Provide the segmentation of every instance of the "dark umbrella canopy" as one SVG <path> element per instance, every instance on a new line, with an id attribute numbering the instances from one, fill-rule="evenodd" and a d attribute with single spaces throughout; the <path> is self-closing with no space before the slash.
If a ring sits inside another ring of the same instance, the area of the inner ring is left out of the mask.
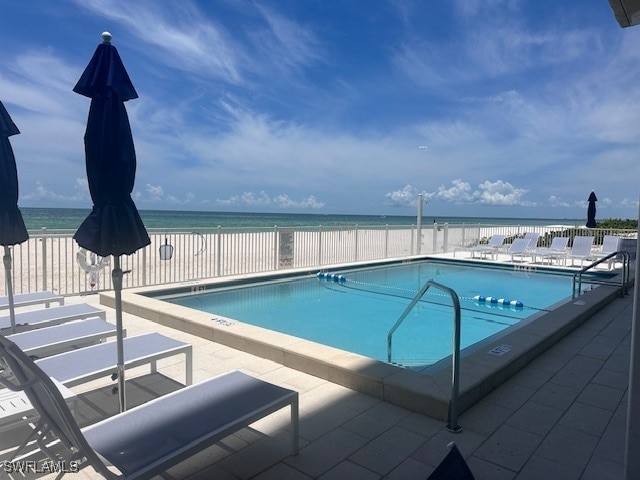
<path id="1" fill-rule="evenodd" d="M 131 130 L 124 102 L 138 97 L 117 51 L 111 44 L 111 35 L 106 31 L 102 36 L 104 41 L 97 48 L 91 60 L 74 89 L 75 92 L 91 98 L 91 103 L 84 140 L 88 181 L 93 204 L 93 210 L 80 226 L 74 237 L 79 245 L 103 257 L 113 255 L 114 267 L 112 274 L 115 295 L 118 391 L 121 412 L 126 409 L 122 305 L 121 297 L 123 272 L 120 265 L 120 255 L 129 255 L 151 243 L 131 196 L 135 180 L 136 158 Z"/>
<path id="2" fill-rule="evenodd" d="M 86 168 L 90 192 L 93 202 L 93 210 L 79 228 L 74 237 L 79 245 L 101 256 L 131 254 L 141 248 L 150 244 L 150 240 L 131 196 L 134 185 L 136 169 L 136 156 L 129 122 L 124 102 L 138 97 L 115 47 L 110 44 L 110 36 L 102 35 L 105 40 L 98 47 L 73 91 L 92 99 L 89 112 L 84 140 L 85 144 Z"/>
<path id="3" fill-rule="evenodd" d="M 20 133 L 0 100 L 0 245 L 9 246 L 21 243 L 28 239 L 28 234 L 20 211 L 17 206 L 18 198 L 18 183 L 16 163 L 13 151 L 9 141 L 9 137 Z"/>
<path id="4" fill-rule="evenodd" d="M 588 199 L 588 205 L 587 220 L 586 227 L 591 228 L 596 228 L 596 219 L 595 221 L 596 214 L 596 206 L 597 198 L 594 192 L 592 191 Z"/>

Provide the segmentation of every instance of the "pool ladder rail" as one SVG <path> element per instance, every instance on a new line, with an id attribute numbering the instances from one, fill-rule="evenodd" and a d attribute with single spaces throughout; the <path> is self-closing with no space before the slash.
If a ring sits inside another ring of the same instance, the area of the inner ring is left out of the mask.
<path id="1" fill-rule="evenodd" d="M 453 289 L 429 279 L 417 293 L 409 305 L 400 316 L 388 333 L 387 338 L 387 352 L 388 362 L 392 364 L 392 340 L 393 334 L 402 323 L 416 305 L 431 287 L 442 290 L 450 295 L 452 299 L 454 310 L 454 333 L 452 363 L 452 391 L 449 406 L 447 430 L 454 433 L 459 433 L 462 429 L 457 422 L 457 406 L 459 394 L 460 347 L 460 342 L 461 334 L 460 330 L 461 322 L 461 311 L 459 297 Z"/>
<path id="2" fill-rule="evenodd" d="M 621 297 L 623 297 L 627 294 L 630 280 L 630 254 L 626 251 L 618 251 L 607 255 L 584 267 L 573 275 L 572 299 L 575 300 L 582 292 L 583 274 L 596 266 L 605 262 L 611 263 L 611 261 L 617 259 L 620 255 L 622 258 L 622 271 L 620 284 L 621 292 Z M 584 283 L 599 285 L 611 285 L 611 282 L 589 280 Z"/>

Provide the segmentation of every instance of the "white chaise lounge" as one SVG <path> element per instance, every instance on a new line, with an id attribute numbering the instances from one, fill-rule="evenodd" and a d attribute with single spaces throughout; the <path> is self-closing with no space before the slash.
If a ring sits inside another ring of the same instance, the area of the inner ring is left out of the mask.
<path id="1" fill-rule="evenodd" d="M 25 422 L 34 422 L 38 420 L 37 414 L 23 391 L 14 391 L 4 388 L 0 384 L 0 433 L 2 433 L 16 429 L 16 428 L 25 426 Z M 63 398 L 72 410 L 75 408 L 77 397 L 73 391 L 54 381 Z"/>
<path id="2" fill-rule="evenodd" d="M 531 251 L 537 248 L 537 245 L 540 237 L 540 233 L 536 232 L 526 232 L 523 238 L 530 241 L 529 242 L 528 250 Z"/>
<path id="3" fill-rule="evenodd" d="M 566 263 L 566 257 L 568 252 L 567 247 L 568 247 L 569 237 L 554 237 L 550 246 L 546 247 L 537 248 L 532 251 L 533 260 L 534 264 L 537 260 L 537 257 L 541 257 L 542 264 L 548 258 L 550 265 L 554 259 L 563 259 L 563 264 Z"/>
<path id="4" fill-rule="evenodd" d="M 529 254 L 528 250 L 530 246 L 530 239 L 524 238 L 518 238 L 513 240 L 512 244 L 508 248 L 506 253 L 511 256 L 511 262 L 514 262 L 515 258 L 514 257 L 519 255 L 521 261 L 524 261 L 524 256 Z"/>
<path id="5" fill-rule="evenodd" d="M 570 251 L 565 258 L 570 259 L 573 267 L 574 263 L 574 259 L 580 259 L 582 267 L 585 260 L 591 256 L 591 252 L 594 240 L 594 236 L 575 236 L 573 240 L 573 245 Z"/>
<path id="6" fill-rule="evenodd" d="M 106 342 L 36 360 L 35 363 L 49 376 L 55 379 L 65 386 L 70 387 L 113 374 L 117 369 L 117 351 L 116 342 Z M 192 384 L 192 345 L 156 333 L 150 333 L 123 339 L 125 368 L 132 368 L 147 364 L 151 365 L 151 372 L 157 372 L 157 360 L 180 354 L 185 354 L 185 380 L 187 385 Z"/>
<path id="7" fill-rule="evenodd" d="M 99 342 L 116 335 L 117 331 L 115 326 L 100 318 L 92 318 L 74 321 L 58 325 L 26 331 L 12 335 L 7 335 L 8 339 L 16 343 L 21 350 L 31 357 L 43 357 Z"/>
<path id="8" fill-rule="evenodd" d="M 491 236 L 488 243 L 474 246 L 469 248 L 468 251 L 470 251 L 472 259 L 473 257 L 474 259 L 476 254 L 480 254 L 481 258 L 486 258 L 486 254 L 490 254 L 492 260 L 502 246 L 503 246 L 506 236 L 502 235 L 496 234 Z"/>
<path id="9" fill-rule="evenodd" d="M 592 251 L 590 257 L 594 260 L 598 260 L 603 258 L 618 251 L 621 237 L 612 235 L 605 235 L 603 238 L 603 242 L 601 248 L 595 251 Z M 610 269 L 615 261 L 615 257 L 608 260 L 608 268 Z"/>
<path id="10" fill-rule="evenodd" d="M 28 306 L 40 305 L 44 304 L 47 308 L 53 303 L 60 305 L 64 305 L 64 297 L 49 291 L 43 291 L 39 292 L 35 292 L 22 294 L 15 294 L 13 297 L 14 307 L 17 308 Z M 7 309 L 9 308 L 9 298 L 3 295 L 0 299 L 0 310 Z"/>
<path id="11" fill-rule="evenodd" d="M 9 388 L 24 391 L 42 420 L 35 425 L 34 431 L 41 451 L 30 452 L 13 461 L 47 456 L 54 464 L 61 462 L 81 468 L 91 465 L 103 478 L 149 479 L 188 458 L 231 434 L 280 409 L 289 406 L 291 411 L 291 453 L 298 454 L 299 421 L 298 414 L 298 393 L 257 379 L 240 372 L 235 371 L 171 393 L 85 428 L 80 429 L 57 389 L 47 375 L 13 343 L 0 336 L 0 355 L 14 375 L 0 379 Z"/>
<path id="12" fill-rule="evenodd" d="M 15 314 L 16 333 L 43 327 L 55 325 L 79 319 L 94 317 L 98 317 L 106 319 L 106 315 L 105 311 L 88 304 L 80 303 L 82 304 L 72 304 L 35 310 L 20 312 Z M 11 327 L 11 320 L 9 315 L 0 317 L 0 333 L 6 334 Z"/>

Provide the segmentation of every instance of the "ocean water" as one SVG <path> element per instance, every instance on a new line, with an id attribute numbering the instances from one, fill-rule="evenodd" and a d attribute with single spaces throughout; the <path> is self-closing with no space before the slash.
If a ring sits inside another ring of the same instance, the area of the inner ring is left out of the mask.
<path id="1" fill-rule="evenodd" d="M 141 210 L 140 215 L 147 229 L 191 228 L 236 227 L 270 228 L 272 227 L 337 226 L 406 225 L 415 225 L 416 216 L 312 214 L 267 213 L 225 212 L 146 210 Z M 21 211 L 28 230 L 38 230 L 44 228 L 51 230 L 76 230 L 89 213 L 90 209 L 48 208 L 36 208 L 22 207 Z M 578 225 L 584 223 L 584 219 L 546 219 L 524 218 L 443 217 L 425 216 L 423 220 L 423 226 L 434 222 L 454 224 L 529 225 L 550 225 L 555 224 Z"/>

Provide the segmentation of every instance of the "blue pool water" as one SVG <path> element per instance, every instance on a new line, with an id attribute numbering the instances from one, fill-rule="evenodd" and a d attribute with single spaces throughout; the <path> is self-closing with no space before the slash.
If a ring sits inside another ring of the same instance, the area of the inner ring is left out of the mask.
<path id="1" fill-rule="evenodd" d="M 236 287 L 203 293 L 165 297 L 167 301 L 353 352 L 387 362 L 387 334 L 417 292 L 429 279 L 453 289 L 461 300 L 461 346 L 465 348 L 506 329 L 570 296 L 572 292 L 572 276 L 555 273 L 544 273 L 502 268 L 489 268 L 427 261 L 373 268 L 332 272 L 345 276 L 342 280 L 311 275 L 304 278 Z M 422 366 L 435 363 L 451 354 L 454 311 L 450 297 L 438 289 L 431 288 L 393 336 L 393 363 Z M 493 304 L 473 298 L 479 296 L 521 301 L 523 308 Z"/>

